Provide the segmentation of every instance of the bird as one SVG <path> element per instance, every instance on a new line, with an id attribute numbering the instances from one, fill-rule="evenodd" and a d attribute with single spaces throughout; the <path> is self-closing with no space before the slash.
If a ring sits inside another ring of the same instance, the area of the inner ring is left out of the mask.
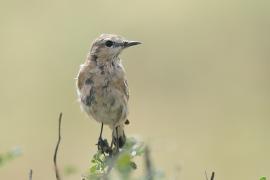
<path id="1" fill-rule="evenodd" d="M 129 112 L 128 102 L 129 98 L 129 91 L 125 69 L 119 56 L 124 49 L 141 44 L 141 42 L 128 40 L 121 36 L 113 34 L 102 34 L 94 40 L 85 60 L 84 64 L 81 65 L 76 79 L 76 88 L 78 97 L 82 110 L 86 112 L 88 116 L 100 123 L 102 123 L 97 145 L 99 150 L 109 153 L 112 152 L 113 145 L 117 151 L 124 146 L 126 139 L 124 128 L 125 124 L 129 124 L 129 121 L 127 117 Z M 103 125 L 108 125 L 112 131 L 112 139 L 111 144 L 109 147 L 107 140 L 102 139 Z"/>

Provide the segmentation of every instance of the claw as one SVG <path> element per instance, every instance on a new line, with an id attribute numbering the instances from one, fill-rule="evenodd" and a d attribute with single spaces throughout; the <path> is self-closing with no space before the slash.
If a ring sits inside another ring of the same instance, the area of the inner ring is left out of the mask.
<path id="1" fill-rule="evenodd" d="M 98 150 L 99 150 L 103 153 L 105 153 L 110 154 L 112 150 L 111 149 L 108 143 L 107 139 L 104 139 L 104 140 L 101 138 L 99 138 L 98 143 L 96 145 L 98 146 Z"/>

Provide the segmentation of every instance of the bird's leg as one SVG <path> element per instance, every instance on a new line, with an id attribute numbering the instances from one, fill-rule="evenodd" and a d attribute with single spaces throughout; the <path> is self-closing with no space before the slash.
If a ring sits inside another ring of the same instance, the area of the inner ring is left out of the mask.
<path id="1" fill-rule="evenodd" d="M 98 140 L 97 147 L 98 145 L 98 150 L 101 150 L 102 152 L 103 147 L 102 149 L 103 143 L 102 135 L 103 129 L 103 124 L 102 122 L 101 127 L 100 134 Z"/>
<path id="2" fill-rule="evenodd" d="M 114 142 L 114 138 L 112 137 L 111 143 L 109 149 L 110 149 L 109 156 L 111 157 L 113 154 L 113 148 Z"/>
<path id="3" fill-rule="evenodd" d="M 112 153 L 118 153 L 119 151 L 119 137 L 118 130 L 118 126 L 114 128 L 112 134 L 112 139 L 110 147 L 110 150 L 112 150 L 111 154 L 108 155 L 112 155 Z"/>
<path id="4" fill-rule="evenodd" d="M 97 145 L 98 146 L 98 150 L 100 150 L 103 154 L 108 153 L 110 152 L 110 148 L 108 144 L 107 139 L 102 139 L 103 128 L 103 124 L 102 122 L 100 134 Z"/>
<path id="5" fill-rule="evenodd" d="M 116 151 L 119 152 L 119 141 L 118 130 L 118 126 L 114 129 L 116 129 Z"/>
<path id="6" fill-rule="evenodd" d="M 103 124 L 102 122 L 101 127 L 100 133 L 99 140 L 102 139 L 103 128 Z"/>

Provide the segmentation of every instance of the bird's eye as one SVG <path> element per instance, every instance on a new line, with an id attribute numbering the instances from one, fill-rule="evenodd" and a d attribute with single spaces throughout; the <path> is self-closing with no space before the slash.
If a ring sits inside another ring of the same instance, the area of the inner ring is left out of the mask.
<path id="1" fill-rule="evenodd" d="M 111 41 L 109 40 L 105 42 L 105 44 L 107 47 L 111 47 L 114 43 Z"/>

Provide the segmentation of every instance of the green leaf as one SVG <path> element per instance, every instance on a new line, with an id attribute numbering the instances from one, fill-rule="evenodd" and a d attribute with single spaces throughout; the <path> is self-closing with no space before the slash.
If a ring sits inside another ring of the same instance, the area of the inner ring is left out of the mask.
<path id="1" fill-rule="evenodd" d="M 0 154 L 0 166 L 1 166 L 17 157 L 21 155 L 22 154 L 21 149 L 17 147 L 18 148 L 15 148 L 3 154 Z"/>
<path id="2" fill-rule="evenodd" d="M 97 168 L 95 165 L 91 167 L 90 170 L 91 174 L 96 174 Z"/>
<path id="3" fill-rule="evenodd" d="M 260 180 L 266 180 L 266 177 L 261 177 Z"/>
<path id="4" fill-rule="evenodd" d="M 132 156 L 128 153 L 123 153 L 121 154 L 120 154 L 116 163 L 116 168 L 121 175 L 121 176 L 126 178 L 123 179 L 128 179 L 127 176 L 128 177 L 133 169 L 134 165 L 131 160 L 132 158 Z"/>
<path id="5" fill-rule="evenodd" d="M 89 168 L 88 174 L 84 177 L 87 177 L 87 180 L 93 180 L 102 178 L 111 166 L 113 166 L 112 171 L 116 171 L 118 173 L 114 173 L 110 174 L 116 177 L 113 178 L 122 179 L 130 179 L 131 177 L 131 173 L 135 170 L 137 169 L 137 165 L 134 161 L 135 157 L 143 155 L 145 151 L 145 147 L 144 143 L 132 137 L 131 138 L 127 138 L 127 140 L 123 148 L 121 148 L 120 152 L 111 156 L 107 154 L 102 153 L 101 151 L 97 151 L 93 156 L 91 160 L 91 168 Z M 153 172 L 153 176 L 158 179 L 162 179 L 162 176 L 154 171 Z"/>
<path id="6" fill-rule="evenodd" d="M 64 169 L 64 174 L 67 175 L 71 175 L 77 172 L 77 168 L 76 167 L 72 165 L 67 165 L 69 166 L 65 166 Z"/>

